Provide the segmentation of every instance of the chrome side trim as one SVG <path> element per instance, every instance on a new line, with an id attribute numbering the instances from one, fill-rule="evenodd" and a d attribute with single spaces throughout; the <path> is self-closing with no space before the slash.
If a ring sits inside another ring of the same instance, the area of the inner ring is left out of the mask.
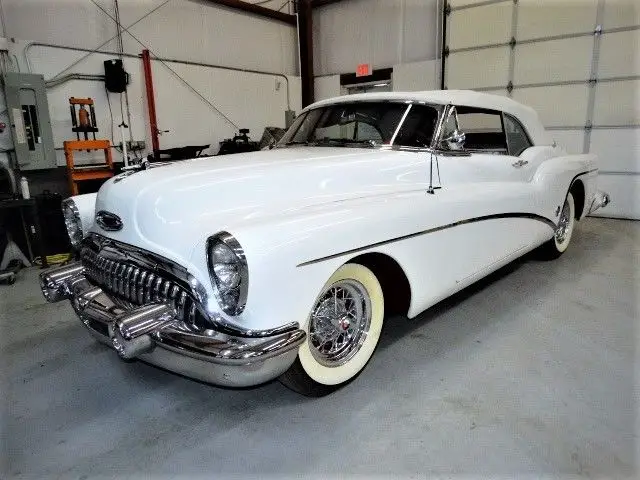
<path id="1" fill-rule="evenodd" d="M 301 267 L 321 262 L 342 256 L 356 253 L 376 247 L 432 233 L 439 231 L 456 227 L 461 225 L 496 219 L 509 218 L 523 218 L 535 220 L 544 223 L 555 230 L 556 224 L 551 220 L 545 217 L 536 214 L 528 213 L 502 213 L 466 219 L 448 224 L 397 237 L 356 248 L 300 263 L 296 267 Z"/>

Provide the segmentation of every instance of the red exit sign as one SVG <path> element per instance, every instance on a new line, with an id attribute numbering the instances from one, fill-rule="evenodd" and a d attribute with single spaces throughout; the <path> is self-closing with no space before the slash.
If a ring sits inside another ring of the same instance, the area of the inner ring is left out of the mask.
<path id="1" fill-rule="evenodd" d="M 356 73 L 356 77 L 368 76 L 371 74 L 370 65 L 368 64 L 360 64 L 357 66 Z"/>

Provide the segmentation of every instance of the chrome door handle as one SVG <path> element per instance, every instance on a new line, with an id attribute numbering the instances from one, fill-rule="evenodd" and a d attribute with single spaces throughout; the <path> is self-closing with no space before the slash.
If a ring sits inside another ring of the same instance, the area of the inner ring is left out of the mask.
<path id="1" fill-rule="evenodd" d="M 529 162 L 525 160 L 519 160 L 511 165 L 514 166 L 512 167 L 519 168 L 528 164 Z"/>

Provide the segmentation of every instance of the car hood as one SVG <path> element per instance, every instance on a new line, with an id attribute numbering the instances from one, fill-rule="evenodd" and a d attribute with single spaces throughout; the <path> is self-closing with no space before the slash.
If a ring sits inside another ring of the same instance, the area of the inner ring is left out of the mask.
<path id="1" fill-rule="evenodd" d="M 324 203 L 340 201 L 415 187 L 414 179 L 424 180 L 424 173 L 415 168 L 414 175 L 407 175 L 407 167 L 425 160 L 425 155 L 373 149 L 316 147 L 290 147 L 264 151 L 188 160 L 161 167 L 115 177 L 104 184 L 97 195 L 96 212 L 107 211 L 120 217 L 124 226 L 118 232 L 106 232 L 96 225 L 92 228 L 96 232 L 135 245 L 154 250 L 163 250 L 167 256 L 173 256 L 182 244 L 194 244 L 206 233 L 211 234 L 223 230 L 233 231 L 233 226 L 283 212 L 291 212 Z"/>

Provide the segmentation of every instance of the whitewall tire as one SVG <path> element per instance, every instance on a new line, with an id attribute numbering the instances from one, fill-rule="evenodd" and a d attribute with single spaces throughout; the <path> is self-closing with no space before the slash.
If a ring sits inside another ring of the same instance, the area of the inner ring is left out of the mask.
<path id="1" fill-rule="evenodd" d="M 558 222 L 552 238 L 542 246 L 541 252 L 546 259 L 556 259 L 566 251 L 570 243 L 576 223 L 575 204 L 574 197 L 570 191 L 566 197 L 565 201 L 561 210 Z"/>
<path id="2" fill-rule="evenodd" d="M 354 379 L 364 368 L 372 356 L 379 341 L 384 315 L 384 298 L 380 283 L 373 272 L 363 265 L 351 263 L 342 266 L 329 278 L 315 301 L 306 324 L 307 339 L 300 347 L 296 361 L 292 366 L 281 378 L 282 383 L 300 393 L 310 396 L 320 396 L 328 394 Z"/>

